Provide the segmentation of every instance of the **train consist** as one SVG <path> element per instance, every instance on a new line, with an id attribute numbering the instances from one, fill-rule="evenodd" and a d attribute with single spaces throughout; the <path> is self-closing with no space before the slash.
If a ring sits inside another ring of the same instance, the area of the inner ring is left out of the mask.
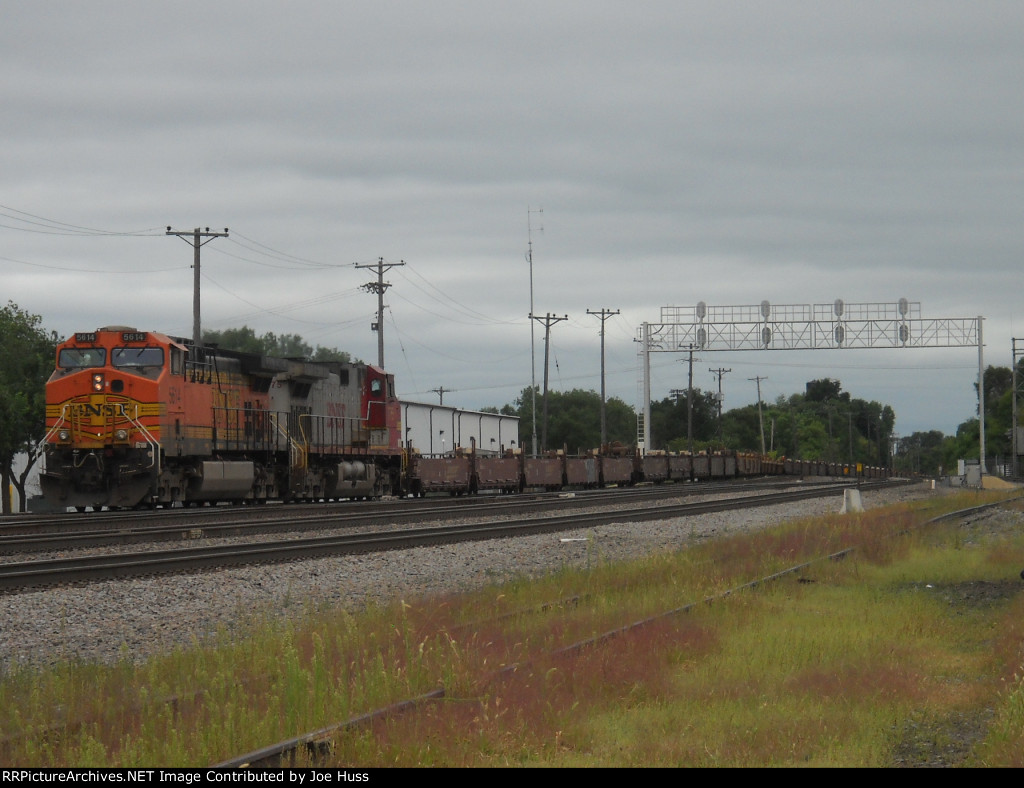
<path id="1" fill-rule="evenodd" d="M 643 483 L 692 482 L 773 476 L 859 478 L 886 478 L 889 473 L 885 469 L 860 465 L 767 458 L 756 454 L 728 451 L 696 454 L 656 452 L 641 454 L 629 447 L 612 446 L 584 455 L 570 455 L 563 452 L 551 452 L 542 457 L 530 457 L 520 452 L 509 452 L 499 457 L 459 451 L 452 456 L 436 457 L 414 455 L 411 459 L 410 492 L 417 494 L 429 492 L 447 492 L 451 494 L 477 493 L 485 490 L 513 493 L 529 490 L 556 490 L 630 486 Z"/>
<path id="2" fill-rule="evenodd" d="M 453 494 L 592 487 L 758 475 L 882 475 L 875 469 L 769 460 L 746 454 L 641 454 L 623 447 L 573 457 L 563 452 L 532 458 L 513 448 L 478 452 L 475 442 L 438 455 L 421 454 L 403 441 L 402 404 L 396 396 L 393 376 L 377 366 L 360 363 L 310 362 L 197 346 L 187 340 L 122 326 L 109 326 L 70 337 L 57 347 L 56 366 L 46 386 L 46 434 L 40 483 L 46 508 L 105 508 L 366 498 L 447 492 Z"/>

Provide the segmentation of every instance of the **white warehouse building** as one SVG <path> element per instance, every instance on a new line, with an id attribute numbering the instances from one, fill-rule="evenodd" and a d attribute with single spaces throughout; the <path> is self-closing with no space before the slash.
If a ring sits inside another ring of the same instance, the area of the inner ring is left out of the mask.
<path id="1" fill-rule="evenodd" d="M 466 410 L 441 405 L 401 401 L 401 413 L 404 436 L 404 447 L 413 449 L 424 455 L 449 454 L 459 447 L 468 452 L 474 444 L 478 453 L 489 455 L 501 455 L 507 450 L 519 450 L 519 417 L 506 415 Z"/>

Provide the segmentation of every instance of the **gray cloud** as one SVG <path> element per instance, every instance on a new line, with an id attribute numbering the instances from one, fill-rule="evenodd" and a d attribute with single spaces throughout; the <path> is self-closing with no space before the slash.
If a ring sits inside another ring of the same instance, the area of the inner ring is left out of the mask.
<path id="1" fill-rule="evenodd" d="M 5 295 L 63 334 L 114 322 L 191 334 L 191 249 L 163 229 L 231 228 L 231 236 L 203 247 L 203 324 L 292 333 L 375 360 L 374 298 L 360 289 L 371 275 L 352 264 L 405 260 L 387 276 L 386 357 L 404 395 L 427 400 L 443 385 L 448 403 L 472 408 L 509 402 L 531 381 L 528 213 L 533 231 L 534 312 L 570 315 L 551 330 L 553 387 L 599 389 L 599 322 L 586 310 L 621 310 L 607 325 L 608 393 L 635 404 L 638 390 L 636 330 L 666 305 L 786 303 L 920 301 L 925 317 L 985 317 L 985 363 L 1009 366 L 1017 305 L 1024 122 L 1018 84 L 1024 69 L 1024 7 L 1015 2 L 690 2 L 430 3 L 44 2 L 10 10 L 0 31 L 5 73 L 0 118 L 0 212 L 0 259 Z M 899 432 L 954 428 L 974 414 L 977 349 L 724 354 L 701 358 L 695 385 L 715 387 L 709 367 L 733 367 L 723 381 L 727 408 L 756 401 L 755 376 L 768 400 L 800 390 L 807 379 L 836 376 L 854 396 L 893 404 Z M 658 355 L 652 375 L 652 394 L 658 399 L 683 383 L 682 357 Z M 138 237 L 86 235 L 58 224 L 142 234 Z M 539 383 L 542 334 L 535 334 L 535 365 Z"/>

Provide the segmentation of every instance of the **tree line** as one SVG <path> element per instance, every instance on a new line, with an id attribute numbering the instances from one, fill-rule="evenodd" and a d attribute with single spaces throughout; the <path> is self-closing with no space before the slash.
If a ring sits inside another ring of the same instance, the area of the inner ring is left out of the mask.
<path id="1" fill-rule="evenodd" d="M 893 431 L 897 415 L 891 406 L 858 398 L 842 390 L 841 381 L 826 378 L 807 381 L 804 392 L 779 397 L 773 402 L 744 406 L 719 413 L 716 393 L 693 388 L 691 412 L 688 390 L 676 390 L 673 395 L 651 403 L 651 449 L 670 451 L 711 451 L 727 449 L 763 453 L 773 456 L 886 467 L 897 473 L 939 476 L 956 474 L 958 459 L 979 459 L 979 419 L 975 416 L 961 423 L 951 437 L 938 430 L 918 432 L 896 438 Z M 576 390 L 565 392 L 548 392 L 547 444 L 542 449 L 584 450 L 600 446 L 600 397 L 596 392 Z M 986 451 L 987 461 L 1008 464 L 1012 461 L 1013 377 L 1012 368 L 988 366 L 984 373 Z M 606 432 L 609 443 L 636 444 L 640 428 L 634 408 L 616 397 L 606 401 Z M 531 446 L 533 416 L 531 391 L 528 386 L 512 405 L 484 410 L 520 416 L 520 446 Z M 537 391 L 538 426 L 541 422 L 542 395 Z M 1018 375 L 1024 375 L 1024 361 L 1018 367 Z"/>
<path id="2" fill-rule="evenodd" d="M 895 472 L 935 476 L 955 473 L 957 460 L 979 458 L 979 420 L 976 416 L 960 424 L 952 437 L 933 430 L 893 439 L 896 414 L 890 406 L 853 397 L 836 379 L 809 380 L 803 393 L 720 412 L 716 394 L 696 388 L 689 390 L 674 390 L 671 396 L 651 402 L 651 450 L 706 451 L 728 449 L 803 459 L 889 467 Z M 58 335 L 44 328 L 41 319 L 10 302 L 0 310 L 0 490 L 3 514 L 12 512 L 12 488 L 18 492 L 20 512 L 27 509 L 26 484 L 41 453 L 45 427 L 45 383 L 53 369 Z M 526 387 L 514 402 L 480 410 L 520 417 L 519 446 L 532 448 L 535 423 L 541 450 L 589 451 L 601 445 L 601 396 L 592 390 L 548 391 L 546 405 L 541 391 Z M 352 361 L 348 352 L 308 344 L 298 335 L 257 334 L 245 326 L 218 332 L 204 332 L 203 343 L 233 350 L 314 361 Z M 985 398 L 986 454 L 1009 459 L 1012 451 L 1013 379 L 1011 368 L 989 366 L 984 373 Z M 606 442 L 635 446 L 640 428 L 634 407 L 615 397 L 605 401 Z M 26 460 L 20 471 L 15 471 L 18 456 Z M 534 421 L 533 404 L 539 409 Z"/>

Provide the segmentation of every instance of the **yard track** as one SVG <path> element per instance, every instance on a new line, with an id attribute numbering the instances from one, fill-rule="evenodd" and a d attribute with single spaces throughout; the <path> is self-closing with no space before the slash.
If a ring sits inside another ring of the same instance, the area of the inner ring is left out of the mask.
<path id="1" fill-rule="evenodd" d="M 552 515 L 513 519 L 494 519 L 500 513 L 492 507 L 486 519 L 465 523 L 465 518 L 480 514 L 467 507 L 455 507 L 460 523 L 300 538 L 276 539 L 211 546 L 200 546 L 11 562 L 0 565 L 0 591 L 9 594 L 47 587 L 170 574 L 183 574 L 238 566 L 296 561 L 335 555 L 348 555 L 554 532 L 617 523 L 651 521 L 783 503 L 837 494 L 849 484 L 814 484 L 764 493 L 695 502 L 646 503 L 623 509 L 602 508 L 598 497 L 578 496 L 585 509 Z M 124 532 L 84 535 L 82 539 L 125 540 L 133 537 Z M 208 527 L 188 526 L 186 536 L 194 539 L 209 536 Z M 889 480 L 860 485 L 861 489 L 898 484 Z M 438 520 L 436 508 L 429 513 L 419 512 L 419 519 Z M 295 531 L 295 517 L 289 514 L 290 529 Z M 222 527 L 237 532 L 238 523 Z M 391 523 L 395 522 L 395 512 L 385 515 Z M 265 530 L 269 525 L 262 521 L 255 526 Z M 182 527 L 173 529 L 181 540 Z M 302 528 L 315 527 L 305 521 Z"/>

